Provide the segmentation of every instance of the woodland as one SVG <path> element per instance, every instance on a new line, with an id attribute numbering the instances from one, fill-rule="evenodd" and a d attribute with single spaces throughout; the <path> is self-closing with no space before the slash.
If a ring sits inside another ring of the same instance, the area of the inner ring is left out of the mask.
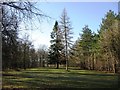
<path id="1" fill-rule="evenodd" d="M 36 50 L 32 42 L 27 38 L 30 36 L 26 35 L 23 39 L 18 36 L 19 32 L 19 23 L 24 21 L 27 22 L 32 22 L 32 18 L 37 18 L 39 21 L 42 18 L 50 18 L 53 16 L 46 15 L 39 10 L 33 3 L 29 2 L 4 2 L 0 4 L 2 14 L 1 15 L 2 17 L 0 21 L 1 25 L 2 51 L 2 88 L 27 88 L 31 87 L 35 88 L 39 88 L 43 87 L 44 88 L 65 87 L 82 88 L 80 87 L 87 88 L 91 88 L 95 87 L 99 88 L 104 87 L 104 88 L 109 87 L 115 88 L 119 86 L 119 81 L 120 81 L 119 77 L 120 69 L 120 12 L 118 14 L 111 10 L 105 13 L 105 15 L 102 19 L 102 23 L 100 23 L 100 28 L 97 33 L 90 29 L 88 25 L 83 26 L 82 31 L 79 35 L 78 39 L 74 43 L 72 40 L 73 36 L 72 25 L 68 14 L 65 7 L 61 13 L 60 21 L 55 21 L 52 31 L 50 35 L 51 39 L 50 41 L 51 45 L 47 50 L 44 45 Z M 67 85 L 64 83 L 68 83 Z"/>

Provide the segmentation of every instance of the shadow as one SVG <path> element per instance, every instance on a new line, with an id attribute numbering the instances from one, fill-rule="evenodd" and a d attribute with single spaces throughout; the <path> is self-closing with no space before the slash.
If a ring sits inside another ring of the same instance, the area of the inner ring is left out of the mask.
<path id="1" fill-rule="evenodd" d="M 17 75 L 9 74 L 2 74 L 2 76 L 15 76 Z"/>
<path id="2" fill-rule="evenodd" d="M 12 84 L 14 80 L 16 84 L 16 82 L 21 82 L 22 85 L 26 84 L 26 86 L 30 88 L 30 87 L 37 88 L 35 87 L 42 88 L 40 87 L 47 88 L 59 87 L 63 88 L 61 87 L 68 88 L 80 88 L 84 87 L 82 88 L 91 87 L 117 87 L 117 81 L 116 81 L 113 79 L 110 78 L 116 75 L 112 74 L 102 73 L 99 73 L 101 74 L 92 72 L 90 73 L 86 71 L 85 72 L 81 70 L 80 72 L 80 70 L 72 71 L 71 68 L 69 72 L 68 72 L 64 70 L 61 69 L 57 71 L 57 69 L 33 69 L 31 70 L 20 71 L 22 72 L 18 74 L 15 74 L 3 73 L 3 76 L 16 76 L 18 77 L 13 80 L 14 79 L 8 79 L 11 81 L 11 85 Z M 22 78 L 22 80 L 20 79 L 18 78 Z"/>
<path id="3" fill-rule="evenodd" d="M 116 76 L 118 75 L 110 74 L 105 73 L 107 74 L 99 74 L 91 73 L 93 74 L 89 73 L 85 74 L 87 73 L 70 73 L 73 74 L 77 74 L 82 75 L 95 76 Z"/>

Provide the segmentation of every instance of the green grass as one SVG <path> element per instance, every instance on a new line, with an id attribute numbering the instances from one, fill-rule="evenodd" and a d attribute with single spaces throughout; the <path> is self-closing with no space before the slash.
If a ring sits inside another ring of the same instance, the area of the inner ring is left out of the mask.
<path id="1" fill-rule="evenodd" d="M 114 88 L 118 87 L 118 77 L 112 73 L 106 73 L 94 71 L 84 70 L 71 70 L 67 71 L 64 69 L 58 69 L 40 68 L 34 68 L 25 70 L 17 71 L 9 71 L 3 72 L 3 76 L 2 81 L 3 79 L 2 86 L 4 88 Z"/>

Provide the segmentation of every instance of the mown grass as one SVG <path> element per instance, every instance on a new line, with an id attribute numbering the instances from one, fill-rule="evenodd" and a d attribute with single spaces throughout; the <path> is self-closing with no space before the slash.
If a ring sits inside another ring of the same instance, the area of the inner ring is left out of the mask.
<path id="1" fill-rule="evenodd" d="M 4 88 L 114 88 L 118 87 L 118 76 L 113 74 L 114 73 L 107 73 L 94 71 L 84 70 L 71 70 L 67 71 L 64 69 L 58 69 L 40 68 L 32 68 L 30 69 L 18 71 L 4 71 L 3 74 L 2 81 L 3 79 L 2 86 Z"/>

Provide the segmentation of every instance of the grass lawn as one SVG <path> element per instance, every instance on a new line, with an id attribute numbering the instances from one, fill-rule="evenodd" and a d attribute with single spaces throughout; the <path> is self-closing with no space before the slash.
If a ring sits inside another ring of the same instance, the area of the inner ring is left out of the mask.
<path id="1" fill-rule="evenodd" d="M 2 86 L 4 88 L 117 88 L 118 86 L 118 77 L 112 73 L 106 73 L 94 71 L 84 70 L 72 70 L 67 71 L 64 69 L 58 69 L 40 68 L 32 68 L 30 69 L 18 71 L 12 71 L 14 70 L 3 72 L 3 74 L 2 81 L 3 79 Z"/>

